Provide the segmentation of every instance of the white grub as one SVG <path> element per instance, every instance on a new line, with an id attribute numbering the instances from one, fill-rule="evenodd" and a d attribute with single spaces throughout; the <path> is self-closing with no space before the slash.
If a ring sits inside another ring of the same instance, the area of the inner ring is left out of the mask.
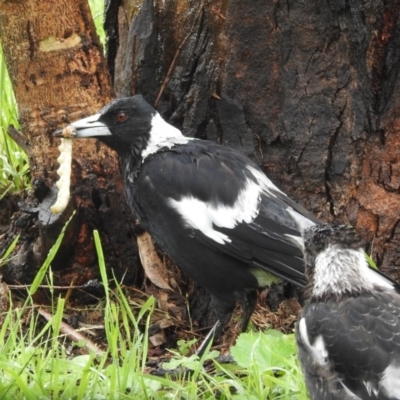
<path id="1" fill-rule="evenodd" d="M 57 196 L 55 204 L 51 206 L 51 210 L 53 214 L 58 214 L 64 211 L 67 206 L 69 200 L 70 194 L 70 179 L 71 173 L 72 151 L 72 141 L 71 139 L 76 133 L 74 129 L 70 127 L 66 127 L 62 133 L 63 138 L 61 139 L 61 143 L 59 147 L 60 154 L 57 160 L 59 162 L 60 166 L 57 173 L 60 177 L 56 184 L 59 190 Z"/>
<path id="2" fill-rule="evenodd" d="M 68 126 L 64 128 L 62 132 L 62 137 L 65 138 L 73 138 L 76 134 L 76 130 L 75 128 L 71 126 Z"/>

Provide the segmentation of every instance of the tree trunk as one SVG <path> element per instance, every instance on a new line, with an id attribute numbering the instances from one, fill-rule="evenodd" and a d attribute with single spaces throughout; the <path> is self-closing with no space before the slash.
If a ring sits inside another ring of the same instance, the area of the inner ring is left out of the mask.
<path id="1" fill-rule="evenodd" d="M 114 96 L 106 64 L 87 3 L 78 0 L 70 1 L 51 1 L 28 0 L 23 2 L 0 2 L 0 33 L 5 57 L 17 100 L 25 148 L 29 157 L 33 184 L 36 200 L 40 205 L 36 209 L 32 197 L 23 208 L 28 214 L 22 212 L 15 216 L 13 224 L 14 231 L 22 231 L 17 258 L 6 267 L 4 274 L 8 281 L 27 283 L 31 280 L 56 239 L 63 225 L 76 207 L 78 212 L 70 226 L 62 247 L 52 265 L 58 285 L 81 285 L 99 277 L 97 258 L 93 243 L 92 231 L 95 227 L 100 230 L 108 261 L 119 278 L 126 273 L 126 278 L 131 281 L 137 271 L 130 265 L 138 265 L 133 232 L 134 220 L 126 206 L 122 194 L 122 183 L 115 154 L 106 147 L 94 141 L 74 141 L 73 157 L 72 195 L 69 206 L 60 216 L 52 215 L 49 208 L 55 196 L 54 182 L 57 178 L 56 173 L 59 141 L 52 136 L 55 129 L 82 117 L 97 111 Z"/>

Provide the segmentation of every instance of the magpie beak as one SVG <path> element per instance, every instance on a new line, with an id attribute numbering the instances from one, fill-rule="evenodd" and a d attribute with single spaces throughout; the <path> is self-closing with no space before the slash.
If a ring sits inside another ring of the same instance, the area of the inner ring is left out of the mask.
<path id="1" fill-rule="evenodd" d="M 112 135 L 110 131 L 106 125 L 99 120 L 101 114 L 99 113 L 79 120 L 72 123 L 67 126 L 75 132 L 74 138 L 92 138 L 104 136 L 110 136 Z M 63 129 L 58 129 L 52 134 L 56 137 L 62 137 Z"/>

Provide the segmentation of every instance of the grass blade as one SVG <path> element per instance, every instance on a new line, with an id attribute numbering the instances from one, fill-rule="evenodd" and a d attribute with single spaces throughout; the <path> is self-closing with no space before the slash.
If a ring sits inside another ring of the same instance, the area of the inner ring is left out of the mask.
<path id="1" fill-rule="evenodd" d="M 60 246 L 66 230 L 70 222 L 75 215 L 76 211 L 74 211 L 69 219 L 64 226 L 54 245 L 50 250 L 48 255 L 37 274 L 29 290 L 29 294 L 32 295 L 37 291 L 46 273 L 58 250 Z"/>
<path id="2" fill-rule="evenodd" d="M 7 249 L 3 255 L 0 259 L 0 268 L 5 265 L 6 265 L 9 260 L 7 259 L 14 249 L 19 239 L 20 235 L 19 233 Z"/>

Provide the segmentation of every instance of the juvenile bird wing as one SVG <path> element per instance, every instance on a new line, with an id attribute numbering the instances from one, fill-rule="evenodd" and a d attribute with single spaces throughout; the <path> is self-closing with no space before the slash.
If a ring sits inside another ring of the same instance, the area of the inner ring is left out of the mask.
<path id="1" fill-rule="evenodd" d="M 400 399 L 400 296 L 395 293 L 383 292 L 362 295 L 354 298 L 349 298 L 338 303 L 329 302 L 312 304 L 306 308 L 301 316 L 298 329 L 300 356 L 314 361 L 315 383 L 318 372 L 331 380 L 331 384 L 337 383 L 335 389 L 343 387 L 345 394 L 348 390 L 360 399 Z M 329 370 L 336 375 L 336 382 L 329 374 Z"/>

